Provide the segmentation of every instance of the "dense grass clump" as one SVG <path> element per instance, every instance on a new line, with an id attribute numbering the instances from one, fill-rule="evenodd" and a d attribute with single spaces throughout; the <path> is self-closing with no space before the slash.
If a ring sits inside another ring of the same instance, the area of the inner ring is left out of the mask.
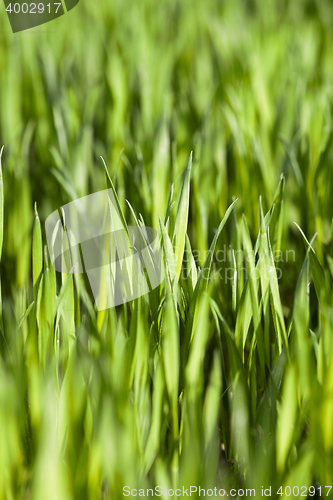
<path id="1" fill-rule="evenodd" d="M 333 168 L 333 8 L 330 0 L 211 1 L 145 0 L 82 2 L 64 17 L 26 33 L 11 35 L 6 17 L 0 17 L 0 143 L 5 145 L 1 158 L 0 199 L 1 308 L 0 323 L 0 500 L 39 499 L 122 499 L 124 485 L 134 489 L 154 487 L 255 488 L 258 497 L 262 488 L 272 487 L 273 498 L 280 487 L 321 487 L 323 497 L 333 483 Z M 114 189 L 127 225 L 148 225 L 159 231 L 166 279 L 146 296 L 116 307 L 98 312 L 85 274 L 56 273 L 50 262 L 43 223 L 49 214 L 74 199 L 107 188 Z"/>

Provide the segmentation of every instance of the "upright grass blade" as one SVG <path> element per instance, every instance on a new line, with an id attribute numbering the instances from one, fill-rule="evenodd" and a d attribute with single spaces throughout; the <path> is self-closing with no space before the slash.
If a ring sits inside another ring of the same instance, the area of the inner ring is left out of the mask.
<path id="1" fill-rule="evenodd" d="M 190 304 L 189 310 L 186 319 L 186 324 L 185 333 L 181 348 L 183 366 L 185 366 L 188 357 L 189 345 L 191 340 L 197 307 L 198 299 L 206 289 L 208 285 L 208 281 L 210 277 L 210 270 L 217 241 L 228 219 L 237 200 L 235 200 L 229 207 L 226 212 L 224 217 L 220 223 L 218 228 L 215 234 L 203 266 L 199 274 Z"/>
<path id="2" fill-rule="evenodd" d="M 39 284 L 41 279 L 43 264 L 43 252 L 42 239 L 41 226 L 37 209 L 37 205 L 35 202 L 34 212 L 35 210 L 35 216 L 33 230 L 33 246 L 32 250 L 33 258 L 33 281 L 34 297 L 36 301 L 37 293 L 39 288 Z"/>
<path id="3" fill-rule="evenodd" d="M 123 228 L 124 228 L 128 236 L 128 230 L 126 220 L 124 214 L 122 210 L 118 196 L 113 183 L 109 174 L 105 161 L 103 157 L 101 157 L 105 171 L 106 177 L 107 187 L 112 189 L 115 198 L 116 204 Z"/>
<path id="4" fill-rule="evenodd" d="M 322 334 L 319 340 L 319 352 L 318 367 L 317 369 L 320 380 L 323 380 L 324 376 L 331 363 L 331 356 L 333 348 L 333 344 L 331 332 L 333 315 L 332 314 L 332 293 L 327 273 L 325 273 L 321 264 L 313 247 L 313 243 L 316 237 L 315 234 L 310 242 L 309 242 L 300 227 L 295 223 L 301 233 L 307 249 L 307 254 L 310 260 L 310 269 L 313 280 L 314 286 L 318 300 L 319 312 L 319 320 Z"/>
<path id="5" fill-rule="evenodd" d="M 273 204 L 274 208 L 271 218 L 270 227 L 270 232 L 272 240 L 272 247 L 275 253 L 281 251 L 281 243 L 283 227 L 283 213 L 284 201 L 285 181 L 285 177 L 281 175 L 281 179 L 277 188 L 276 191 Z"/>
<path id="6" fill-rule="evenodd" d="M 295 344 L 298 354 L 299 352 L 298 362 L 298 366 L 300 381 L 300 387 L 302 392 L 302 396 L 306 399 L 310 397 L 312 384 L 312 377 L 311 375 L 314 371 L 314 366 L 311 366 L 312 358 L 310 335 L 309 329 L 310 315 L 309 292 L 309 271 L 310 267 L 309 258 L 306 256 L 298 281 L 295 294 L 293 313 L 293 330 L 292 332 L 295 336 Z"/>
<path id="7" fill-rule="evenodd" d="M 252 313 L 252 309 L 250 292 L 248 279 L 246 279 L 242 293 L 240 299 L 238 303 L 236 320 L 235 331 L 235 340 L 242 358 L 244 357 L 244 349 L 247 341 L 253 315 Z M 256 280 L 255 284 L 258 285 L 259 284 Z"/>
<path id="8" fill-rule="evenodd" d="M 329 302 L 329 297 L 330 293 L 329 284 L 326 276 L 313 247 L 313 243 L 315 239 L 316 235 L 312 238 L 311 242 L 309 242 L 301 228 L 295 223 L 294 223 L 300 232 L 303 238 L 307 250 L 307 254 L 309 254 L 310 261 L 311 273 L 313 277 L 314 283 L 315 288 L 318 299 L 321 303 L 323 301 L 328 304 Z"/>
<path id="9" fill-rule="evenodd" d="M 178 412 L 179 373 L 180 355 L 180 343 L 177 319 L 177 313 L 175 309 L 174 302 L 168 293 L 164 309 L 164 317 L 162 326 L 163 336 L 162 340 L 163 358 L 163 363 L 165 383 L 168 395 L 171 415 L 172 427 L 172 440 L 173 456 L 172 461 L 173 479 L 175 480 L 178 474 L 179 435 L 178 424 L 179 417 Z"/>
<path id="10" fill-rule="evenodd" d="M 173 235 L 172 241 L 174 246 L 177 280 L 179 280 L 183 257 L 185 244 L 185 237 L 187 229 L 189 208 L 190 182 L 190 178 L 192 163 L 192 153 L 191 151 L 186 170 L 184 175 L 183 182 L 179 199 Z"/>
<path id="11" fill-rule="evenodd" d="M 52 351 L 52 338 L 53 334 L 52 323 L 53 316 L 52 303 L 52 293 L 49 264 L 47 254 L 47 249 L 45 246 L 44 259 L 44 270 L 40 280 L 37 298 L 37 313 L 38 335 L 39 357 L 41 363 L 44 368 L 46 368 L 47 361 Z"/>
<path id="12" fill-rule="evenodd" d="M 166 272 L 167 272 L 171 287 L 172 290 L 176 282 L 177 277 L 175 257 L 174 252 L 171 241 L 166 228 L 162 220 L 160 218 L 159 220 L 162 237 L 162 244 L 165 260 Z"/>
<path id="13" fill-rule="evenodd" d="M 189 402 L 195 403 L 200 394 L 202 387 L 200 389 L 200 384 L 202 383 L 201 376 L 201 371 L 203 368 L 204 357 L 207 344 L 209 338 L 209 334 L 207 317 L 209 313 L 209 295 L 206 291 L 201 297 L 198 306 L 198 321 L 194 328 L 193 337 L 190 347 L 188 362 L 185 371 L 185 382 L 189 392 L 188 391 Z"/>
<path id="14" fill-rule="evenodd" d="M 269 297 L 269 277 L 267 272 L 268 270 L 266 266 L 267 259 L 269 252 L 267 237 L 267 229 L 263 213 L 261 199 L 260 200 L 260 225 L 259 248 L 259 261 L 260 279 L 262 299 L 262 305 L 264 321 L 264 338 L 265 360 L 267 365 L 270 366 L 270 320 Z"/>
<path id="15" fill-rule="evenodd" d="M 179 340 L 178 327 L 176 317 L 176 312 L 172 298 L 168 294 L 164 309 L 164 317 L 162 326 L 163 332 L 163 361 L 164 375 L 172 412 L 172 426 L 174 439 L 177 439 L 178 433 L 178 418 L 177 403 L 178 395 L 179 373 Z"/>
<path id="16" fill-rule="evenodd" d="M 257 292 L 258 288 L 258 277 L 257 269 L 255 264 L 254 255 L 246 219 L 243 216 L 243 245 L 246 256 L 246 263 L 250 293 L 254 326 L 254 342 L 257 343 L 259 359 L 261 369 L 262 377 L 265 380 L 265 356 L 264 341 L 261 323 L 261 314 Z"/>
<path id="17" fill-rule="evenodd" d="M 267 271 L 269 276 L 270 284 L 270 292 L 272 313 L 276 334 L 277 332 L 277 340 L 279 348 L 279 352 L 280 354 L 283 346 L 286 354 L 287 361 L 289 361 L 289 356 L 288 335 L 286 329 L 283 311 L 279 289 L 276 271 L 274 262 L 272 249 L 270 244 L 269 231 L 268 229 L 267 238 L 269 249 L 269 258 L 267 261 Z"/>
<path id="18" fill-rule="evenodd" d="M 174 203 L 175 203 L 173 200 L 173 190 L 174 186 L 172 183 L 171 187 L 167 204 L 167 209 L 165 214 L 164 221 L 165 226 L 169 225 L 168 224 L 169 218 L 171 214 L 171 209 Z"/>
<path id="19" fill-rule="evenodd" d="M 25 321 L 29 316 L 31 312 L 32 311 L 35 304 L 34 300 L 28 307 L 25 313 L 22 317 L 18 325 L 17 329 L 19 330 Z"/>
<path id="20" fill-rule="evenodd" d="M 197 282 L 198 277 L 198 273 L 192 251 L 190 241 L 188 237 L 187 232 L 185 236 L 186 240 L 185 239 L 186 247 L 186 260 L 187 276 L 187 280 L 190 296 L 191 298 Z"/>

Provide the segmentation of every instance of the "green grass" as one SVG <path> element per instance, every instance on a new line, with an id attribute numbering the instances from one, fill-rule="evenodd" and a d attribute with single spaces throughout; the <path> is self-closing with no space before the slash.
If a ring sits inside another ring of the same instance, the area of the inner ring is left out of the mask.
<path id="1" fill-rule="evenodd" d="M 0 21 L 0 144 L 6 145 L 1 156 L 0 203 L 1 308 L 0 325 L 0 500 L 39 499 L 123 499 L 123 487 L 140 488 L 155 487 L 256 488 L 257 494 L 271 486 L 273 494 L 281 486 L 302 486 L 333 485 L 333 221 L 333 91 L 333 8 L 329 0 L 211 1 L 142 0 L 81 2 L 69 14 L 30 32 L 12 35 L 5 14 Z M 49 214 L 72 200 L 109 187 L 115 191 L 125 225 L 144 223 L 160 231 L 166 280 L 146 296 L 109 310 L 97 311 L 86 275 L 57 273 L 50 264 L 43 223 Z"/>

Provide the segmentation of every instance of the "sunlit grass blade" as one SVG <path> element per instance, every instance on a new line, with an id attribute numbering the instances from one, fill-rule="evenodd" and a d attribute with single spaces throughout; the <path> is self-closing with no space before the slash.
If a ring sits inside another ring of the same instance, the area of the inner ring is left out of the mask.
<path id="1" fill-rule="evenodd" d="M 185 239 L 186 245 L 186 262 L 187 278 L 188 288 L 189 286 L 190 297 L 192 297 L 196 284 L 197 283 L 198 273 L 195 261 L 193 255 L 191 247 L 190 241 L 187 234 L 185 235 L 186 241 Z"/>
<path id="2" fill-rule="evenodd" d="M 187 167 L 184 175 L 183 182 L 179 199 L 173 235 L 172 241 L 174 246 L 177 279 L 179 280 L 183 257 L 185 244 L 185 237 L 187 229 L 189 208 L 190 184 L 190 178 L 192 163 L 192 152 L 189 158 Z"/>
<path id="3" fill-rule="evenodd" d="M 246 265 L 247 269 L 253 317 L 254 327 L 254 339 L 257 344 L 260 365 L 263 379 L 265 378 L 265 354 L 263 333 L 261 323 L 261 313 L 259 305 L 258 292 L 258 275 L 255 263 L 254 253 L 250 237 L 246 219 L 243 217 L 243 244 L 246 255 Z"/>

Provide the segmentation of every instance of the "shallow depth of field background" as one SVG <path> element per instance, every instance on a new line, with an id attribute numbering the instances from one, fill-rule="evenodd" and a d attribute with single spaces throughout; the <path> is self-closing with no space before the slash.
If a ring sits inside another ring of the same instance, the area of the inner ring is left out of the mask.
<path id="1" fill-rule="evenodd" d="M 35 29 L 13 35 L 2 4 L 0 24 L 0 144 L 5 146 L 2 158 L 3 217 L 1 221 L 0 416 L 0 500 L 39 499 L 123 499 L 123 487 L 183 486 L 256 488 L 303 487 L 333 485 L 333 314 L 332 291 L 333 263 L 332 229 L 333 201 L 333 6 L 329 0 L 113 1 L 82 1 L 68 15 Z M 161 231 L 168 279 L 152 294 L 115 309 L 97 312 L 85 275 L 57 275 L 48 262 L 44 229 L 45 217 L 67 202 L 110 186 L 100 155 L 104 158 L 128 225 L 137 223 L 126 200 L 146 224 Z M 230 248 L 238 251 L 235 260 L 205 260 L 212 241 L 214 251 Z M 219 225 L 234 199 L 238 199 L 220 234 Z M 254 262 L 241 258 L 254 247 L 256 254 Z M 185 240 L 187 252 L 182 271 L 180 265 Z M 173 246 L 175 250 L 176 276 L 172 272 Z M 246 277 L 257 266 L 256 280 Z"/>

